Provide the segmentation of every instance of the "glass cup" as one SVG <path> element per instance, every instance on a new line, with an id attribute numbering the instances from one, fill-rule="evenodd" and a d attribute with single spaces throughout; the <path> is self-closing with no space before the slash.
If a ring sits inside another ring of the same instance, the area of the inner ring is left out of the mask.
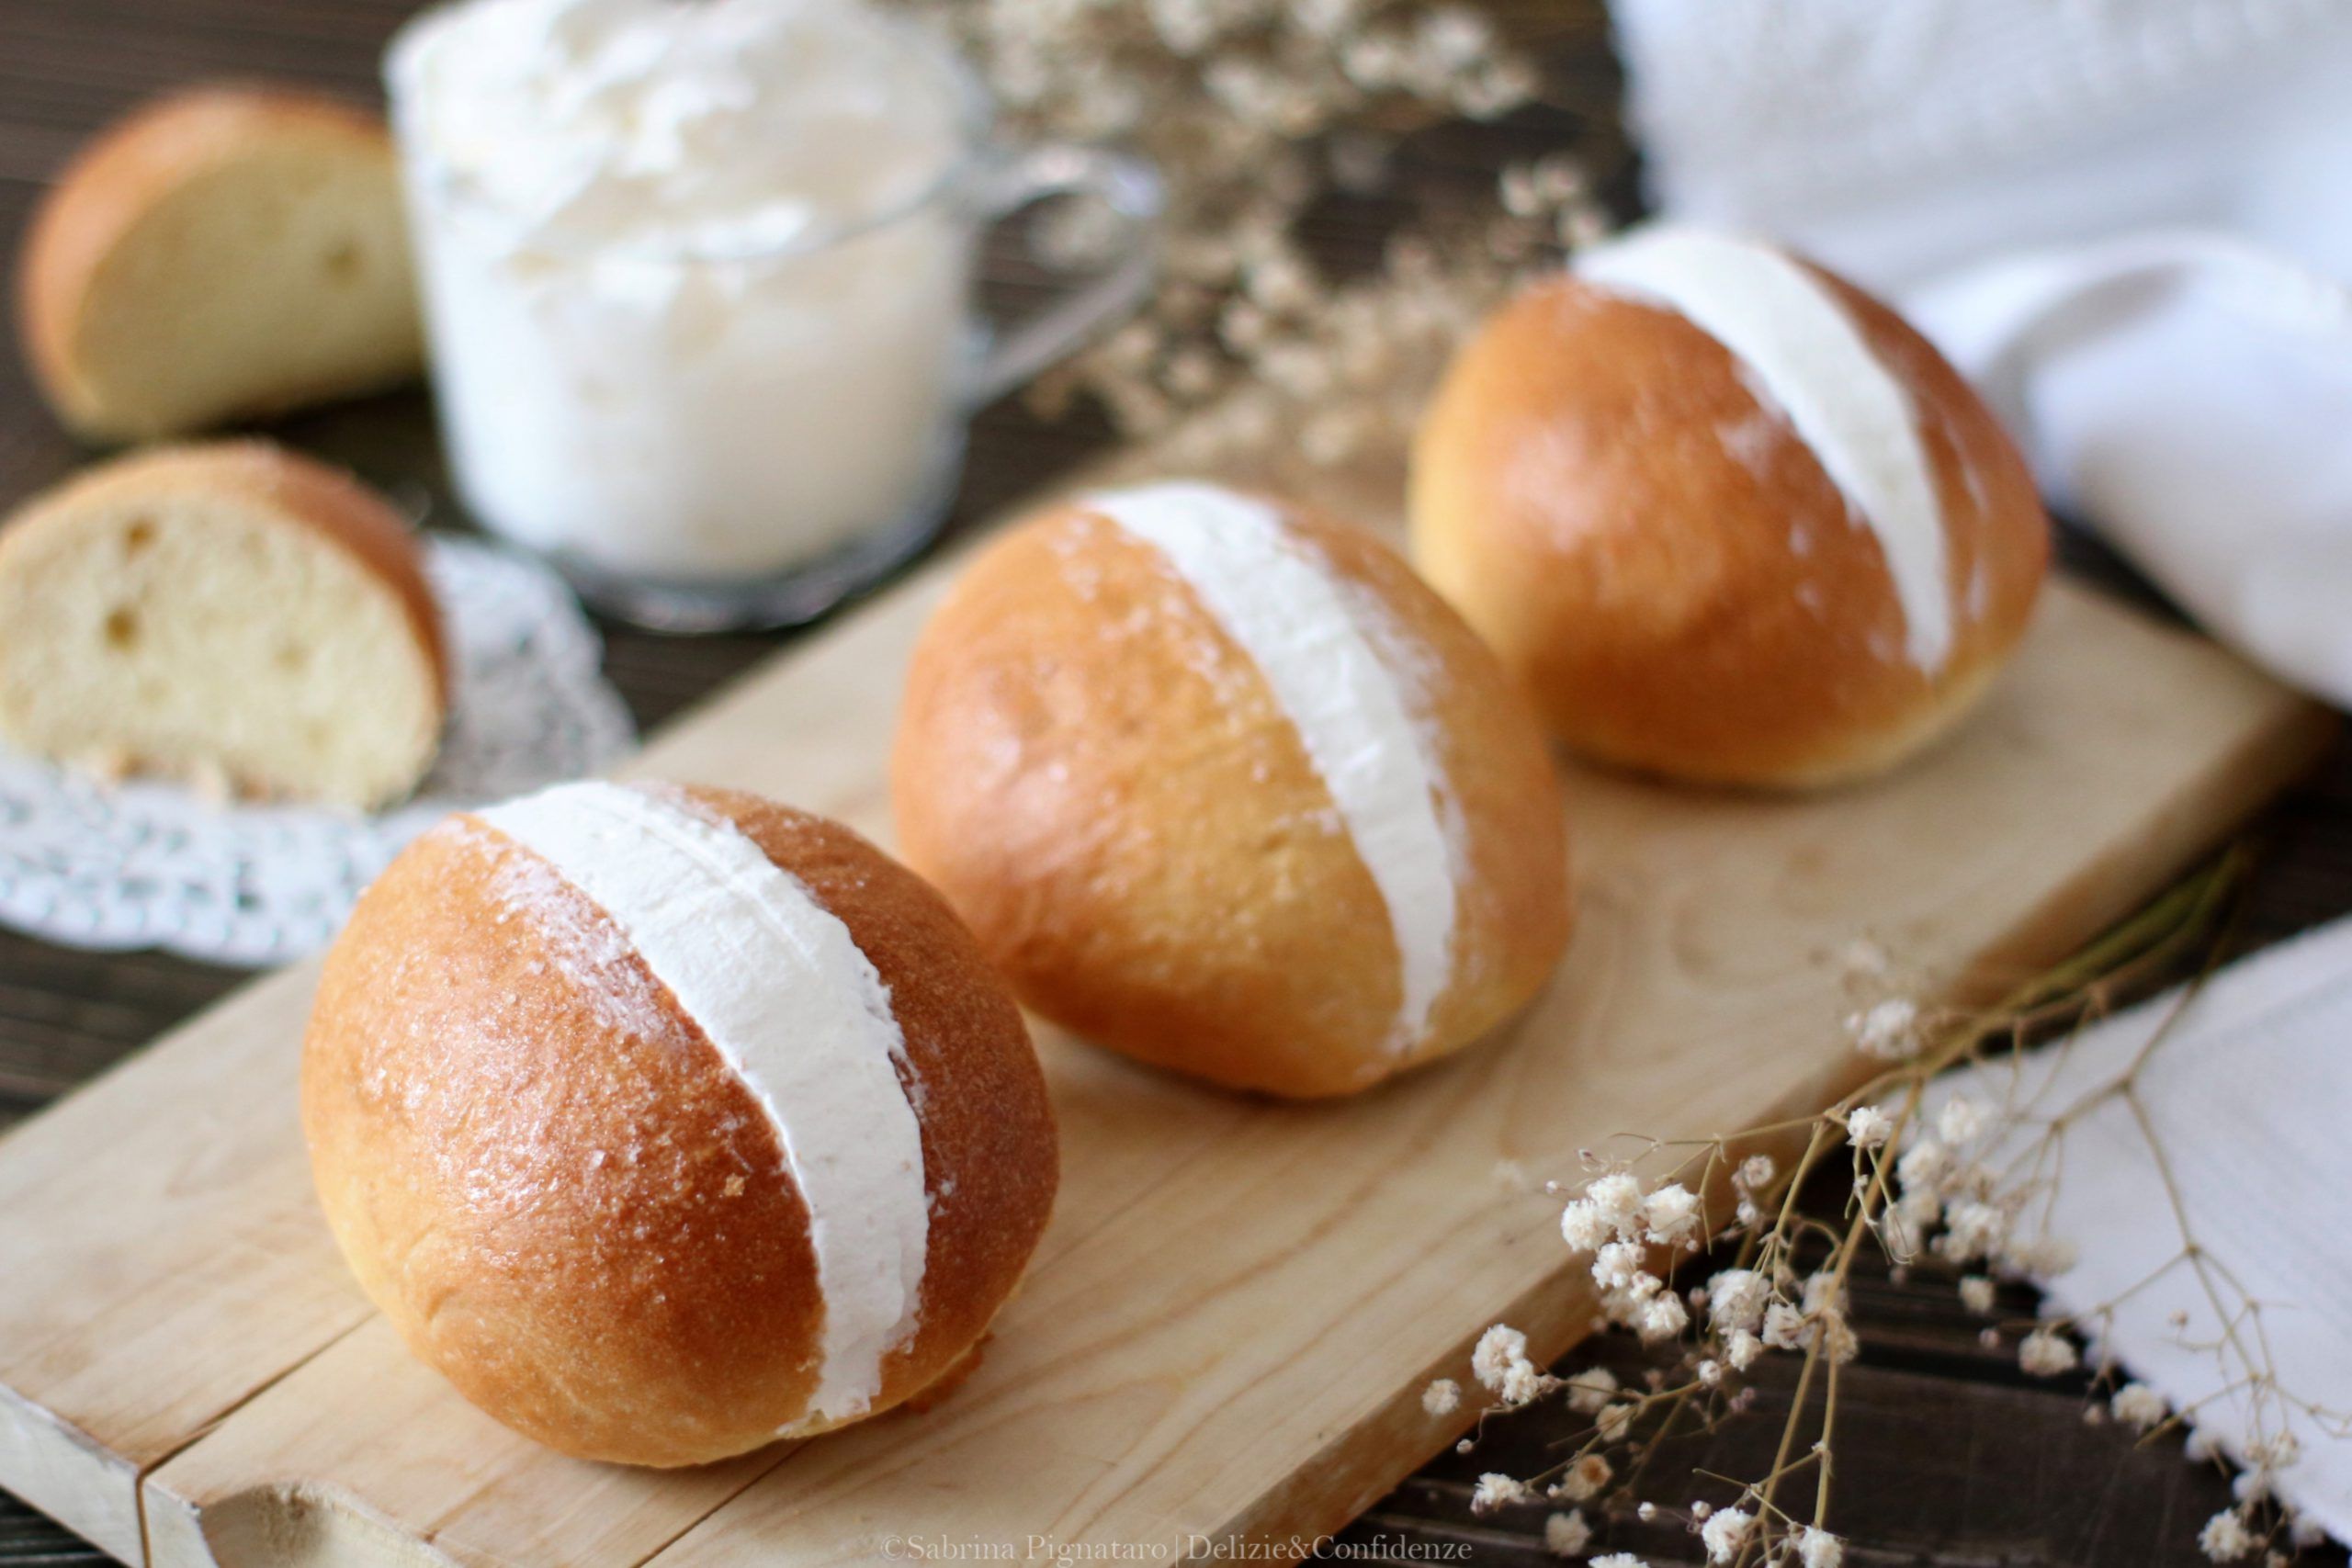
<path id="1" fill-rule="evenodd" d="M 439 419 L 458 496 L 480 525 L 551 561 L 595 607 L 642 626 L 679 632 L 772 626 L 809 620 L 910 558 L 934 535 L 953 500 L 970 415 L 1139 305 L 1151 284 L 1162 187 L 1148 162 L 1103 150 L 1059 144 L 1011 150 L 993 141 L 987 96 L 960 61 L 937 61 L 962 97 L 959 150 L 915 199 L 808 241 L 767 247 L 524 245 L 488 194 L 437 160 L 416 124 L 396 39 L 387 72 L 424 293 Z M 1032 203 L 1060 195 L 1102 201 L 1119 221 L 1106 262 L 1026 321 L 1001 328 L 978 314 L 973 282 L 983 231 Z M 907 47 L 938 50 L 909 26 Z"/>

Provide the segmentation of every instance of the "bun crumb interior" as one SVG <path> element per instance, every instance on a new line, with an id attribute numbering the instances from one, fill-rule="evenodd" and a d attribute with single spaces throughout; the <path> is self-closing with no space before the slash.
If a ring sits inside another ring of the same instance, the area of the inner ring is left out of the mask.
<path id="1" fill-rule="evenodd" d="M 0 536 L 0 728 L 18 747 L 112 775 L 150 773 L 252 795 L 374 808 L 408 795 L 431 765 L 444 713 L 443 658 L 435 617 L 411 536 L 390 504 L 347 475 L 260 443 L 155 450 L 103 466 L 30 502 Z"/>

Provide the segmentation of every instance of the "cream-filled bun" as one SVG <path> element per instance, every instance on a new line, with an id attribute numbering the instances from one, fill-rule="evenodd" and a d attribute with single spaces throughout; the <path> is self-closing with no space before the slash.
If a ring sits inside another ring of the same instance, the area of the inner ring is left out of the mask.
<path id="1" fill-rule="evenodd" d="M 1570 931 L 1566 838 L 1560 787 L 1532 713 L 1472 632 L 1370 535 L 1298 508 L 1199 483 L 1167 482 L 1088 496 L 1019 525 L 973 561 L 923 632 L 914 654 L 892 773 L 901 851 L 946 894 L 1027 1004 L 1088 1040 L 1222 1084 L 1297 1097 L 1341 1095 L 1467 1044 L 1522 1008 L 1546 981 Z"/>
<path id="2" fill-rule="evenodd" d="M 337 1240 L 363 1286 L 415 1352 L 483 1410 L 531 1438 L 576 1456 L 666 1467 L 700 1462 L 873 1416 L 959 1374 L 1017 1281 L 1046 1222 L 1057 1177 L 1054 1124 L 1019 1010 L 946 905 L 916 877 L 847 829 L 744 793 L 582 782 L 449 819 L 408 847 L 368 892 L 327 958 L 306 1043 L 301 1101 L 318 1190 Z"/>
<path id="3" fill-rule="evenodd" d="M 1454 360 L 1418 435 L 1412 475 L 1412 548 L 1418 566 L 1497 650 L 1562 739 L 1586 753 L 1641 769 L 1704 781 L 1775 786 L 1831 784 L 1887 768 L 1947 729 L 1979 695 L 2022 634 L 2046 569 L 2050 528 L 2025 463 L 1989 410 L 1932 346 L 1884 305 L 1830 274 L 1765 243 L 1691 228 L 1657 225 L 1583 253 L 1569 271 L 1534 284 L 1494 315 Z"/>

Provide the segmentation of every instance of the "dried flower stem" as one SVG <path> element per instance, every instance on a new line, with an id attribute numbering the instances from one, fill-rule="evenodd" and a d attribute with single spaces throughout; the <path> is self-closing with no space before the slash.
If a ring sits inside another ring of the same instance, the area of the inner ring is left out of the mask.
<path id="1" fill-rule="evenodd" d="M 1847 1290 L 1866 1239 L 1874 1239 L 1901 1265 L 1927 1246 L 1958 1265 L 1977 1261 L 2023 1274 L 2055 1267 L 2047 1194 L 2063 1172 L 2062 1132 L 2095 1106 L 2120 1099 L 2147 1141 L 2183 1244 L 2176 1259 L 2085 1318 L 2097 1317 L 2178 1265 L 2192 1269 L 2213 1315 L 2228 1387 L 2252 1400 L 2256 1416 L 2291 1409 L 2352 1434 L 2352 1420 L 2296 1399 L 2277 1386 L 2260 1303 L 2195 1236 L 2184 1198 L 2138 1089 L 2137 1077 L 2229 943 L 2249 854 L 2235 848 L 2058 965 L 2020 982 L 1993 1005 L 1920 1024 L 1916 1006 L 1878 1007 L 1856 1016 L 1857 1044 L 1874 1055 L 1915 1030 L 1913 1053 L 1881 1070 L 1819 1116 L 1679 1145 L 1642 1139 L 1633 1159 L 1586 1157 L 1596 1172 L 1561 1217 L 1571 1247 L 1591 1253 L 1604 1317 L 1656 1339 L 1659 1322 L 1679 1331 L 1690 1319 L 1666 1279 L 1679 1225 L 1725 1180 L 1737 1201 L 1731 1224 L 1705 1230 L 1730 1262 L 1689 1298 L 1698 1320 L 1683 1350 L 1682 1377 L 1652 1373 L 1647 1393 L 1571 1397 L 1594 1421 L 1552 1475 L 1578 1476 L 1573 1500 L 1587 1501 L 1608 1449 L 1623 1444 L 1639 1455 L 1615 1495 L 1628 1501 L 1645 1480 L 1659 1446 L 1695 1411 L 1711 1423 L 1744 1406 L 1747 1391 L 1728 1387 L 1762 1353 L 1801 1351 L 1791 1403 L 1767 1472 L 1738 1483 L 1731 1504 L 1668 1510 L 1643 1502 L 1641 1517 L 1671 1512 L 1690 1521 L 1713 1564 L 1838 1563 L 1845 1549 L 1826 1529 L 1834 1492 L 1841 1368 L 1860 1348 L 1847 1316 Z M 2190 987 L 2117 1079 L 2045 1120 L 2012 1102 L 1992 1109 L 1947 1094 L 1928 1126 L 1928 1083 L 1943 1072 L 2074 1031 L 2202 953 Z M 2218 1562 L 2269 1547 L 2295 1521 L 2269 1494 L 2268 1476 L 2293 1458 L 2283 1427 L 2251 1443 L 2238 1506 L 2207 1521 L 2201 1545 Z M 1841 1139 L 1851 1147 L 1855 1179 L 1839 1225 L 1805 1215 L 1799 1196 Z M 2049 1376 L 2081 1364 L 2064 1319 L 2042 1319 L 2018 1344 L 2025 1371 Z M 2116 1393 L 2113 1414 L 2143 1430 L 2170 1428 L 2183 1417 L 2141 1384 Z M 1998 1172 L 1968 1155 L 2001 1129 L 2039 1127 L 2038 1143 Z M 1650 1189 L 1632 1171 L 1635 1161 L 1677 1145 L 1691 1151 L 1682 1166 L 1700 1197 L 1672 1179 Z M 1806 1132 L 1803 1152 L 1782 1171 L 1766 1156 L 1734 1151 Z M 1812 1467 L 1811 1517 L 1799 1519 L 1781 1501 L 1789 1481 Z M 1797 1265 L 1800 1245 L 1817 1235 L 1827 1243 L 1826 1259 L 1806 1278 Z M 1505 1407 L 1563 1384 L 1528 1371 Z M 1989 1311 L 1991 1278 L 1961 1280 L 1971 1311 Z M 2042 1199 L 2042 1235 L 2028 1243 L 2017 1226 L 2037 1196 Z"/>

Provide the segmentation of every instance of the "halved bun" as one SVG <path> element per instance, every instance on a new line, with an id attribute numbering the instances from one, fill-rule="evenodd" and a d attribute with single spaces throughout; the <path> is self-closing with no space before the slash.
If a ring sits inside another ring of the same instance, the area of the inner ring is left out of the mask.
<path id="1" fill-rule="evenodd" d="M 92 441 L 162 438 L 396 385 L 418 375 L 423 362 L 421 325 L 393 151 L 378 118 L 323 97 L 273 89 L 210 87 L 181 93 L 145 107 L 101 135 L 65 169 L 34 214 L 18 274 L 21 332 L 37 382 L 66 426 Z"/>
<path id="2" fill-rule="evenodd" d="M 409 794 L 432 764 L 444 718 L 447 677 L 438 616 L 409 526 L 389 502 L 348 475 L 262 442 L 152 449 L 98 466 L 25 504 L 0 533 L 0 731 L 29 750 L 110 773 L 150 773 L 229 786 L 251 794 L 372 808 Z"/>

